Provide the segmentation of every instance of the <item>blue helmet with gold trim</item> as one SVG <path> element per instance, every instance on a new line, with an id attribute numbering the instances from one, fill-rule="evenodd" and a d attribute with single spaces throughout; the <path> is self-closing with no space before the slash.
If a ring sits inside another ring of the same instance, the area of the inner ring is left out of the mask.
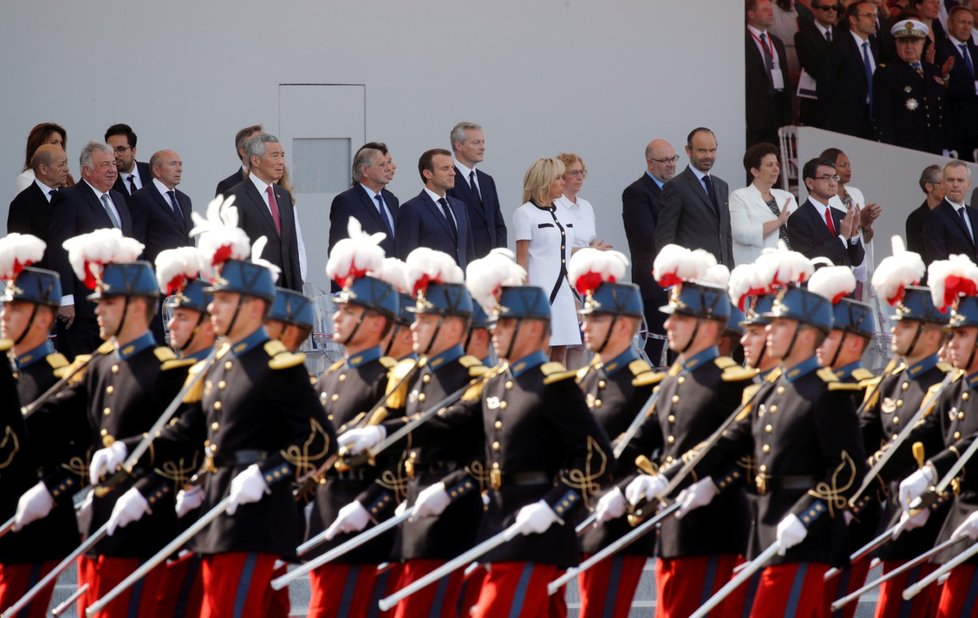
<path id="1" fill-rule="evenodd" d="M 275 291 L 276 295 L 269 312 L 268 319 L 278 321 L 306 329 L 313 329 L 315 322 L 315 314 L 311 299 L 300 293 L 276 286 Z"/>
<path id="2" fill-rule="evenodd" d="M 94 291 L 87 298 L 94 301 L 107 297 L 120 296 L 139 296 L 153 298 L 159 298 L 159 290 L 156 278 L 151 265 L 145 261 L 137 261 L 129 263 L 109 263 L 104 265 Z"/>
<path id="3" fill-rule="evenodd" d="M 228 259 L 221 264 L 215 278 L 209 287 L 205 288 L 205 292 L 230 292 L 262 299 L 270 303 L 274 303 L 275 293 L 274 277 L 270 269 L 262 265 L 248 261 L 233 259 Z"/>
<path id="4" fill-rule="evenodd" d="M 761 315 L 767 319 L 789 319 L 818 328 L 827 333 L 831 331 L 833 324 L 833 306 L 827 298 L 803 288 L 791 286 L 783 289 L 777 294 L 772 304 L 771 310 Z"/>
<path id="5" fill-rule="evenodd" d="M 49 270 L 32 267 L 25 267 L 15 279 L 7 281 L 2 298 L 2 302 L 21 301 L 55 308 L 59 308 L 62 295 L 62 290 L 58 273 Z"/>

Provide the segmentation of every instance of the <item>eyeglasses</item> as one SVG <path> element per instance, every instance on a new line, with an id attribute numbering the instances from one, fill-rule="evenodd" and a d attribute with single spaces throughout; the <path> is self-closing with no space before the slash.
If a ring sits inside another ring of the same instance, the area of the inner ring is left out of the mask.
<path id="1" fill-rule="evenodd" d="M 839 5 L 814 5 L 813 3 L 812 8 L 814 10 L 833 11 L 838 12 L 842 10 L 842 7 Z"/>
<path id="2" fill-rule="evenodd" d="M 831 175 L 825 174 L 827 175 L 818 176 L 814 177 L 815 180 L 834 181 L 839 182 L 840 178 L 839 174 Z"/>
<path id="3" fill-rule="evenodd" d="M 584 170 L 571 170 L 567 172 L 567 175 L 573 177 L 585 177 L 588 171 Z"/>
<path id="4" fill-rule="evenodd" d="M 131 147 L 129 146 L 118 146 L 113 149 L 115 153 L 120 154 L 122 154 L 131 149 Z"/>
<path id="5" fill-rule="evenodd" d="M 648 158 L 648 161 L 650 161 L 662 164 L 675 163 L 680 159 L 680 155 L 676 155 L 666 158 Z"/>

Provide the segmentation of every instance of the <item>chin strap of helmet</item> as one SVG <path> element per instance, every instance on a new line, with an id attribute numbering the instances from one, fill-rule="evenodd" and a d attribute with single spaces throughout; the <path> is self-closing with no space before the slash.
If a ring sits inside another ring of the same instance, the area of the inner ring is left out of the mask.
<path id="1" fill-rule="evenodd" d="M 788 346 L 782 358 L 782 361 L 790 356 L 797 339 L 797 336 L 801 327 L 801 323 L 795 320 L 795 328 Z"/>
<path id="2" fill-rule="evenodd" d="M 177 349 L 178 352 L 182 352 L 188 348 L 197 336 L 200 327 L 208 315 L 204 312 L 198 312 L 198 317 L 197 321 L 185 343 Z"/>
<path id="3" fill-rule="evenodd" d="M 921 336 L 924 324 L 923 322 L 918 322 L 916 330 L 913 338 L 904 355 L 908 357 L 912 356 L 920 336 Z"/>
<path id="4" fill-rule="evenodd" d="M 683 347 L 679 352 L 679 354 L 685 354 L 693 344 L 694 341 L 698 333 L 701 323 L 701 317 L 696 317 L 693 329 L 686 343 Z"/>
<path id="5" fill-rule="evenodd" d="M 849 334 L 847 331 L 843 330 L 842 332 L 842 336 L 830 362 L 828 366 L 831 368 L 834 368 L 842 349 L 845 342 L 846 338 Z"/>
<path id="6" fill-rule="evenodd" d="M 24 339 L 27 335 L 31 328 L 37 314 L 38 309 L 38 305 L 35 303 L 33 306 L 31 314 L 29 319 L 26 325 L 20 334 L 14 342 L 14 347 L 18 346 Z"/>
<path id="7" fill-rule="evenodd" d="M 514 360 L 511 356 L 515 342 L 517 339 L 523 322 L 523 318 L 517 318 L 515 326 L 506 352 L 504 358 L 508 361 Z"/>
<path id="8" fill-rule="evenodd" d="M 341 343 L 341 345 L 346 346 L 352 339 L 357 333 L 362 324 L 365 315 L 367 311 L 367 307 L 363 307 L 357 319 L 356 323 L 354 327 L 350 333 Z M 393 336 L 391 340 L 393 342 Z"/>
<path id="9" fill-rule="evenodd" d="M 424 351 L 419 351 L 421 356 L 427 356 L 439 334 L 444 322 L 445 318 L 444 314 L 440 314 L 438 321 L 436 325 L 433 333 L 428 343 L 425 347 Z"/>
<path id="10" fill-rule="evenodd" d="M 607 330 L 603 341 L 597 350 L 595 350 L 595 354 L 601 355 L 605 349 L 609 342 L 612 333 L 617 323 L 619 315 L 613 313 L 612 318 L 609 326 Z"/>

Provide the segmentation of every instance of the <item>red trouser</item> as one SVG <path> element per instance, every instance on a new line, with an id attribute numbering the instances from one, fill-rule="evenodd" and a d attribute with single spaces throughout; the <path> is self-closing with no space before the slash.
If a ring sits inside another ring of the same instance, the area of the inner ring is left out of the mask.
<path id="1" fill-rule="evenodd" d="M 605 559 L 578 576 L 581 603 L 580 618 L 601 618 L 607 616 L 614 618 L 628 618 L 635 591 L 639 583 L 647 558 L 643 556 L 627 556 L 615 555 Z"/>
<path id="2" fill-rule="evenodd" d="M 922 579 L 935 570 L 938 566 L 928 563 L 909 570 L 880 585 L 878 598 L 874 618 L 899 618 L 903 616 L 934 616 L 936 611 L 939 591 L 936 585 L 929 586 L 910 601 L 904 601 L 902 594 L 904 589 Z M 890 560 L 884 560 L 882 573 L 886 574 L 902 565 L 904 561 Z"/>
<path id="3" fill-rule="evenodd" d="M 165 562 L 164 579 L 164 589 L 169 592 L 160 600 L 159 615 L 176 618 L 182 617 L 191 618 L 196 618 L 200 613 L 203 597 L 203 585 L 201 575 L 201 558 L 195 554 L 189 552 L 177 559 Z"/>
<path id="4" fill-rule="evenodd" d="M 822 618 L 828 610 L 824 603 L 824 574 L 828 569 L 828 565 L 823 563 L 794 563 L 767 567 L 762 571 L 757 591 L 751 611 L 750 618 Z"/>
<path id="5" fill-rule="evenodd" d="M 715 556 L 695 556 L 656 560 L 656 618 L 686 618 L 704 603 L 730 579 L 734 568 L 742 561 L 742 557 L 735 555 L 719 555 Z M 722 602 L 710 615 L 714 617 L 724 617 L 739 618 L 742 612 L 746 591 L 746 587 L 742 586 Z"/>
<path id="6" fill-rule="evenodd" d="M 457 606 L 465 572 L 460 569 L 404 599 L 394 609 L 394 618 L 414 618 L 424 616 L 431 618 L 455 618 L 458 614 Z M 403 588 L 444 564 L 445 560 L 410 559 L 403 564 L 395 589 Z"/>
<path id="7" fill-rule="evenodd" d="M 538 618 L 551 615 L 554 610 L 559 611 L 559 607 L 554 607 L 547 592 L 547 584 L 561 574 L 556 566 L 524 562 L 501 562 L 487 565 L 488 572 L 482 585 L 480 595 L 472 616 L 476 618 L 495 618 L 499 616 L 514 616 Z"/>
<path id="8" fill-rule="evenodd" d="M 88 591 L 78 599 L 78 614 L 84 616 L 85 609 L 114 588 L 139 567 L 142 561 L 135 558 L 117 558 L 101 555 L 93 558 L 83 556 L 78 560 L 78 586 L 88 584 Z M 97 614 L 97 618 L 126 618 L 133 615 L 144 616 L 154 615 L 161 599 L 170 592 L 165 589 L 165 568 L 161 565 L 153 569 L 142 579 L 117 597 Z"/>
<path id="9" fill-rule="evenodd" d="M 270 585 L 277 556 L 272 554 L 249 552 L 229 552 L 202 557 L 203 602 L 200 617 L 205 618 L 262 618 L 269 616 L 276 594 Z"/>
<path id="10" fill-rule="evenodd" d="M 824 595 L 825 607 L 829 608 L 834 601 L 854 592 L 864 585 L 869 569 L 870 559 L 866 557 L 853 563 L 850 568 L 844 569 L 824 583 Z M 825 614 L 833 618 L 854 618 L 858 603 L 852 602 L 839 610 Z"/>
<path id="11" fill-rule="evenodd" d="M 974 617 L 978 616 L 978 574 L 978 568 L 973 564 L 962 564 L 952 570 L 941 591 L 936 617 L 941 618 Z"/>
<path id="12" fill-rule="evenodd" d="M 378 605 L 379 600 L 396 590 L 401 566 L 394 563 L 379 571 L 376 565 L 367 564 L 359 565 L 328 564 L 310 572 L 311 595 L 307 618 L 344 618 L 348 616 L 355 616 L 365 618 L 388 616 L 390 612 L 380 612 Z"/>
<path id="13" fill-rule="evenodd" d="M 463 618 L 468 618 L 470 615 L 470 610 L 474 608 L 478 601 L 481 591 L 482 586 L 488 575 L 487 571 L 483 565 L 479 565 L 466 576 L 464 576 L 462 587 L 459 596 L 458 611 L 458 615 Z"/>
<path id="14" fill-rule="evenodd" d="M 25 594 L 58 563 L 57 560 L 37 563 L 7 564 L 0 564 L 0 609 L 6 609 L 16 602 Z M 18 615 L 30 618 L 44 618 L 54 589 L 55 581 L 39 593 L 30 604 L 25 607 Z"/>

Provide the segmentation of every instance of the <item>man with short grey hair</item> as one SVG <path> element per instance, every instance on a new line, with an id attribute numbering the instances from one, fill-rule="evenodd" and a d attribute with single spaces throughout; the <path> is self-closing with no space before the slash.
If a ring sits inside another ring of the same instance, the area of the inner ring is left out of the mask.
<path id="1" fill-rule="evenodd" d="M 963 161 L 955 160 L 945 164 L 943 172 L 945 195 L 944 201 L 930 212 L 924 227 L 924 258 L 927 263 L 937 260 L 943 260 L 954 254 L 962 254 L 967 256 L 973 261 L 978 261 L 978 253 L 975 234 L 978 229 L 978 210 L 966 204 L 966 195 L 971 186 L 971 171 Z"/>
<path id="2" fill-rule="evenodd" d="M 91 352 L 101 343 L 94 311 L 94 304 L 86 298 L 90 291 L 77 276 L 68 261 L 67 251 L 61 246 L 66 239 L 98 229 L 114 227 L 120 229 L 125 236 L 133 236 L 133 224 L 125 197 L 113 188 L 118 176 L 113 148 L 104 143 L 92 141 L 82 148 L 80 159 L 82 181 L 62 191 L 64 199 L 52 202 L 52 206 L 46 259 L 50 268 L 60 274 L 63 297 L 58 315 L 56 348 L 70 358 Z"/>
<path id="3" fill-rule="evenodd" d="M 253 242 L 262 236 L 266 237 L 267 243 L 261 257 L 281 269 L 278 281 L 278 286 L 301 292 L 303 281 L 301 273 L 298 237 L 293 199 L 289 192 L 277 184 L 285 172 L 285 150 L 276 136 L 260 132 L 249 140 L 246 146 L 249 174 L 247 179 L 229 190 L 228 197 L 234 196 L 239 218 L 239 225 Z"/>
<path id="4" fill-rule="evenodd" d="M 501 213 L 496 187 L 493 178 L 484 172 L 476 169 L 476 165 L 483 161 L 485 150 L 485 136 L 481 126 L 471 122 L 460 122 L 451 130 L 450 137 L 454 159 L 456 180 L 453 188 L 448 190 L 447 195 L 463 202 L 469 215 L 472 233 L 474 254 L 475 258 L 482 258 L 494 248 L 507 247 L 507 232 L 504 218 Z"/>
<path id="5" fill-rule="evenodd" d="M 382 232 L 385 236 L 380 245 L 388 256 L 393 256 L 395 252 L 396 221 L 399 209 L 399 199 L 384 187 L 392 180 L 394 170 L 384 144 L 380 143 L 369 143 L 358 150 L 354 157 L 352 168 L 353 186 L 335 196 L 330 208 L 330 224 L 328 244 L 329 253 L 338 241 L 348 237 L 348 222 L 351 217 L 357 220 L 365 232 L 371 234 Z"/>

